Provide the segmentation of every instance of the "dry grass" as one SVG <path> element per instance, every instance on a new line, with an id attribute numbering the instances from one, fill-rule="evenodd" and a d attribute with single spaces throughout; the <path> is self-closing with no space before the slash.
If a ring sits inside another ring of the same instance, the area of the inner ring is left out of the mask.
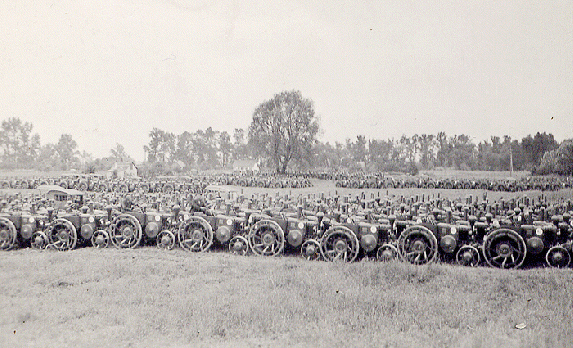
<path id="1" fill-rule="evenodd" d="M 167 252 L 149 248 L 135 250 L 81 249 L 65 253 L 22 250 L 0 253 L 0 347 L 58 346 L 250 346 L 345 346 L 400 347 L 404 346 L 531 347 L 573 346 L 573 328 L 570 324 L 573 294 L 571 270 L 540 269 L 516 271 L 434 265 L 419 267 L 397 262 L 386 264 L 367 262 L 336 264 L 308 261 L 293 257 L 274 258 L 244 257 L 223 253 L 192 254 L 179 250 Z M 514 329 L 519 322 L 528 326 L 522 330 Z"/>

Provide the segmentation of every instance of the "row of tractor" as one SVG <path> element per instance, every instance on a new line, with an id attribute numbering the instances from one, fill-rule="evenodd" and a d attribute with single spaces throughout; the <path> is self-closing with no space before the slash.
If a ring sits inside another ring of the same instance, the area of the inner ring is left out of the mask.
<path id="1" fill-rule="evenodd" d="M 47 205 L 30 202 L 29 209 L 19 209 L 5 205 L 0 213 L 0 250 L 29 247 L 39 249 L 69 250 L 83 246 L 130 248 L 152 246 L 168 250 L 177 247 L 190 251 L 226 250 L 240 254 L 250 253 L 263 256 L 298 255 L 310 259 L 351 262 L 359 259 L 384 261 L 399 259 L 415 264 L 424 264 L 439 261 L 469 266 L 486 265 L 501 268 L 542 265 L 554 267 L 568 267 L 571 260 L 573 233 L 572 205 L 570 201 L 553 204 L 527 197 L 495 202 L 479 201 L 471 196 L 455 201 L 416 195 L 411 197 L 393 197 L 339 196 L 327 197 L 323 195 L 273 196 L 264 194 L 247 197 L 237 194 L 212 193 L 190 196 L 176 195 L 154 204 L 125 195 L 119 205 L 92 201 L 79 208 L 55 209 Z"/>
<path id="2" fill-rule="evenodd" d="M 74 189 L 84 192 L 116 192 L 124 194 L 133 192 L 170 194 L 176 192 L 202 193 L 208 185 L 215 183 L 223 185 L 233 185 L 245 187 L 278 188 L 304 188 L 312 186 L 310 179 L 294 176 L 259 175 L 227 174 L 188 176 L 180 176 L 158 177 L 153 179 L 131 178 L 120 178 L 112 179 L 95 175 L 85 175 L 75 174 L 51 178 L 25 178 L 0 179 L 0 189 L 34 189 L 47 185 L 56 185 L 66 189 Z"/>
<path id="3" fill-rule="evenodd" d="M 549 191 L 555 191 L 573 187 L 573 180 L 568 177 L 559 178 L 549 177 L 527 177 L 518 180 L 514 178 L 498 179 L 457 179 L 447 178 L 441 179 L 424 176 L 420 177 L 400 177 L 369 175 L 341 175 L 335 182 L 336 187 L 344 188 L 361 189 L 415 188 L 432 189 L 475 189 L 506 192 L 515 192 L 532 190 Z"/>

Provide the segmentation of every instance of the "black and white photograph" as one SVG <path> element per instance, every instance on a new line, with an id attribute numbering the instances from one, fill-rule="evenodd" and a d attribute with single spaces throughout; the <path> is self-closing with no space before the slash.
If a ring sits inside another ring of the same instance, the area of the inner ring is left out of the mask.
<path id="1" fill-rule="evenodd" d="M 176 0 L 5 0 L 0 2 L 0 307 L 0 347 L 573 347 L 573 2 L 569 0 L 458 1 Z"/>

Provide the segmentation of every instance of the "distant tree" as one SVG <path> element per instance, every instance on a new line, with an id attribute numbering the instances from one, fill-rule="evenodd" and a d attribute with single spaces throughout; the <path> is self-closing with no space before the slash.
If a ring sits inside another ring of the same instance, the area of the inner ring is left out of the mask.
<path id="1" fill-rule="evenodd" d="M 358 135 L 355 143 L 350 144 L 350 150 L 352 154 L 353 160 L 356 162 L 365 162 L 367 156 L 366 143 L 367 145 L 366 137 L 363 135 Z"/>
<path id="2" fill-rule="evenodd" d="M 37 157 L 40 146 L 40 140 L 39 135 L 31 133 L 33 127 L 31 123 L 23 122 L 18 118 L 12 117 L 2 122 L 0 130 L 0 153 L 3 167 L 20 168 L 30 168 L 33 164 Z"/>
<path id="3" fill-rule="evenodd" d="M 230 135 L 225 131 L 224 131 L 220 133 L 219 142 L 219 146 L 222 157 L 221 164 L 224 166 L 228 164 L 230 160 L 233 148 Z"/>
<path id="4" fill-rule="evenodd" d="M 58 156 L 58 158 L 62 166 L 62 169 L 70 169 L 72 163 L 76 161 L 77 159 L 76 155 L 78 154 L 77 148 L 77 144 L 75 140 L 73 140 L 72 136 L 68 134 L 62 134 L 58 142 L 55 146 L 55 150 Z"/>
<path id="5" fill-rule="evenodd" d="M 172 133 L 166 132 L 157 128 L 153 128 L 149 135 L 151 139 L 150 140 L 149 144 L 144 146 L 144 149 L 148 155 L 148 162 L 166 162 L 171 161 L 175 153 L 175 135 Z"/>
<path id="6" fill-rule="evenodd" d="M 533 137 L 530 135 L 522 139 L 522 146 L 525 159 L 531 168 L 540 164 L 543 157 L 546 152 L 552 150 L 557 149 L 559 145 L 552 134 L 549 134 L 537 132 Z"/>
<path id="7" fill-rule="evenodd" d="M 112 158 L 116 161 L 119 162 L 133 161 L 133 160 L 126 152 L 124 146 L 118 143 L 116 143 L 116 147 L 110 150 Z"/>
<path id="8" fill-rule="evenodd" d="M 191 167 L 195 162 L 194 154 L 193 135 L 187 131 L 185 131 L 176 137 L 176 141 L 175 160 L 182 162 L 186 168 Z"/>
<path id="9" fill-rule="evenodd" d="M 233 142 L 234 149 L 234 153 L 233 155 L 234 159 L 245 159 L 249 158 L 250 154 L 249 147 L 246 140 L 245 130 L 240 128 L 235 128 L 233 133 L 233 137 L 234 143 Z"/>
<path id="10" fill-rule="evenodd" d="M 256 108 L 249 129 L 249 142 L 256 153 L 268 157 L 277 173 L 286 173 L 289 164 L 292 160 L 301 162 L 310 161 L 312 156 L 312 147 L 315 142 L 319 127 L 315 114 L 312 101 L 303 97 L 300 91 L 286 91 L 275 95 L 273 99 L 264 102 Z"/>

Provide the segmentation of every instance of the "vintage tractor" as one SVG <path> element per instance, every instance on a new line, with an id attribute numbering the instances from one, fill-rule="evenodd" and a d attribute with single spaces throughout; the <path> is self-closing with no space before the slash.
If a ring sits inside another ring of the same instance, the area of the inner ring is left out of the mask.
<path id="1" fill-rule="evenodd" d="M 459 248 L 456 253 L 455 260 L 458 265 L 469 266 L 474 267 L 479 265 L 481 261 L 481 255 L 480 251 L 484 236 L 488 233 L 489 227 L 489 223 L 484 219 L 480 222 L 476 216 L 473 215 L 469 217 L 470 230 L 463 229 L 458 232 L 458 240 Z"/>
<path id="2" fill-rule="evenodd" d="M 557 215 L 552 218 L 554 224 L 556 224 L 558 229 L 556 232 L 556 243 L 548 249 L 545 258 L 547 265 L 558 268 L 563 268 L 569 266 L 571 262 L 571 252 L 570 252 L 572 245 L 573 230 L 571 216 L 567 212 L 562 215 Z"/>
<path id="3" fill-rule="evenodd" d="M 239 216 L 231 213 L 231 205 L 226 203 L 226 208 L 224 212 L 220 212 L 216 211 L 204 213 L 196 213 L 195 216 L 199 216 L 207 222 L 215 232 L 214 233 L 214 237 L 213 244 L 219 247 L 227 248 L 233 253 L 243 255 L 247 254 L 249 250 L 249 246 L 247 238 L 245 236 L 245 227 L 247 223 L 248 216 Z M 205 235 L 208 236 L 208 231 L 205 231 Z"/>
<path id="4" fill-rule="evenodd" d="M 321 236 L 320 232 L 320 228 L 321 221 L 324 217 L 324 212 L 319 212 L 314 216 L 307 216 L 304 222 L 305 228 L 303 237 L 303 241 L 300 248 L 301 255 L 308 260 L 316 260 L 320 259 L 321 255 L 320 248 L 320 243 L 319 241 Z M 292 245 L 294 243 L 288 242 Z M 289 238 L 287 235 L 287 241 Z"/>
<path id="5" fill-rule="evenodd" d="M 30 246 L 35 247 L 35 240 L 39 243 L 38 248 L 43 248 L 47 243 L 47 239 L 45 235 L 42 231 L 48 218 L 40 214 L 29 212 L 8 212 L 0 214 L 0 250 L 9 250 L 18 247 L 23 247 Z"/>
<path id="6" fill-rule="evenodd" d="M 145 211 L 144 218 L 142 222 L 143 236 L 141 243 L 145 245 L 155 245 L 160 248 L 170 250 L 176 245 L 176 237 L 173 231 L 177 229 L 178 225 L 177 223 L 179 211 L 173 214 L 171 214 L 161 211 Z"/>

